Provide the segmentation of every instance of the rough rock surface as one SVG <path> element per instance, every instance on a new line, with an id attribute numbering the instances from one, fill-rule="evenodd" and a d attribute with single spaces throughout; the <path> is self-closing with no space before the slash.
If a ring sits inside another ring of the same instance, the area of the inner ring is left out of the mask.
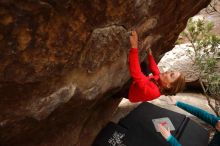
<path id="1" fill-rule="evenodd" d="M 187 54 L 188 51 L 193 51 L 192 46 L 191 48 L 190 44 L 180 44 L 182 45 L 177 45 L 170 51 L 166 53 L 165 54 L 158 64 L 159 68 L 164 71 L 172 70 L 175 71 L 179 71 L 183 73 L 184 73 L 187 82 L 190 82 L 195 81 L 199 79 L 199 68 L 194 64 L 193 59 L 188 55 Z"/>
<path id="2" fill-rule="evenodd" d="M 193 52 L 194 52 L 192 47 L 190 43 L 186 43 L 186 44 L 177 45 L 170 51 L 166 53 L 165 54 L 162 58 L 158 64 L 158 68 L 159 67 L 161 71 L 168 71 L 172 70 L 175 71 L 179 71 L 183 73 L 185 75 L 187 84 L 189 87 L 200 88 L 201 88 L 201 86 L 199 82 L 199 67 L 194 63 Z M 218 62 L 217 63 L 216 72 L 220 72 L 220 59 L 217 59 Z M 191 53 L 191 55 L 189 55 L 188 51 L 192 52 Z M 220 46 L 219 47 L 220 49 Z"/>
<path id="3" fill-rule="evenodd" d="M 140 51 L 150 44 L 156 58 L 171 49 L 180 32 L 183 30 L 189 17 L 193 16 L 203 8 L 207 6 L 210 0 L 153 0 L 94 0 L 35 0 L 0 0 L 0 145 L 9 146 L 19 145 L 22 146 L 58 146 L 62 145 L 67 146 L 77 145 L 84 146 L 89 146 L 97 133 L 108 120 L 116 108 L 120 100 L 111 99 L 110 96 L 119 90 L 122 85 L 129 79 L 129 74 L 127 66 L 127 56 L 129 49 L 128 35 L 127 31 L 133 29 L 137 29 L 140 39 Z"/>

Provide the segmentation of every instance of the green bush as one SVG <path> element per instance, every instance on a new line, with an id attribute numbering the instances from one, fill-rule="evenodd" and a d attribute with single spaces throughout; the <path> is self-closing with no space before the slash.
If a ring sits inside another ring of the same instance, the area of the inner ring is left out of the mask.
<path id="1" fill-rule="evenodd" d="M 195 20 L 189 19 L 186 29 L 181 33 L 181 38 L 186 38 L 190 43 L 192 45 L 193 51 L 188 51 L 188 54 L 192 60 L 193 60 L 195 65 L 199 68 L 200 72 L 200 79 L 199 79 L 205 95 L 206 95 L 209 104 L 214 111 L 219 117 L 220 109 L 220 75 L 219 70 L 220 70 L 217 66 L 218 60 L 220 63 L 220 37 L 219 37 L 212 33 L 212 30 L 214 26 L 212 22 L 209 22 L 202 19 Z M 211 101 L 211 99 L 214 99 L 214 105 Z"/>

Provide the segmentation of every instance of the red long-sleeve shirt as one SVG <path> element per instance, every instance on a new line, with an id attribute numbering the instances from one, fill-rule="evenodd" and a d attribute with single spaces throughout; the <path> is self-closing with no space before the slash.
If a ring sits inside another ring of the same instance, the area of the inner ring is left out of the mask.
<path id="1" fill-rule="evenodd" d="M 133 79 L 134 80 L 130 86 L 129 93 L 129 100 L 132 102 L 147 101 L 152 100 L 159 97 L 161 94 L 159 89 L 157 85 L 151 81 L 150 82 L 150 78 L 153 78 L 158 81 L 160 72 L 154 60 L 153 56 L 149 54 L 148 56 L 149 64 L 149 68 L 153 75 L 151 76 L 146 76 L 142 73 L 139 62 L 138 55 L 138 49 L 136 48 L 131 48 L 129 55 L 129 65 L 130 73 Z"/>

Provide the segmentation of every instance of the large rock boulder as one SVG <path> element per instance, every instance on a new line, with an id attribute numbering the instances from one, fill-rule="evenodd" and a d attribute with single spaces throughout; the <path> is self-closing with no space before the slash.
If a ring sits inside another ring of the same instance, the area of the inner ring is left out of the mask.
<path id="1" fill-rule="evenodd" d="M 132 0 L 95 0 L 35 0 L 0 0 L 0 117 L 0 145 L 9 146 L 21 145 L 30 146 L 36 145 L 41 146 L 70 146 L 74 145 L 89 146 L 100 129 L 108 120 L 116 108 L 120 100 L 111 99 L 110 96 L 118 91 L 123 84 L 130 78 L 127 63 L 127 55 L 129 51 L 128 30 L 135 29 L 138 31 L 140 43 L 140 52 L 147 46 L 151 46 L 154 52 L 155 58 L 171 49 L 179 34 L 185 27 L 188 18 L 194 15 L 209 4 L 210 0 L 162 0 Z"/>
<path id="2" fill-rule="evenodd" d="M 196 63 L 195 65 L 194 51 L 191 44 L 190 43 L 186 43 L 184 44 L 176 45 L 173 49 L 164 54 L 164 55 L 158 64 L 159 69 L 164 72 L 165 71 L 178 71 L 182 72 L 185 76 L 186 81 L 189 88 L 201 89 L 202 91 L 202 88 L 199 81 L 200 76 L 200 72 L 201 72 L 198 65 Z M 216 73 L 220 72 L 220 59 L 217 58 L 217 60 Z M 191 55 L 188 53 L 191 52 Z"/>
<path id="3" fill-rule="evenodd" d="M 158 64 L 159 68 L 163 71 L 171 71 L 169 70 L 175 71 L 179 71 L 183 73 L 187 82 L 191 82 L 195 81 L 199 79 L 199 67 L 195 65 L 194 60 L 194 58 L 192 58 L 193 55 L 190 56 L 188 52 L 189 51 L 193 52 L 193 50 L 190 44 L 180 44 L 182 45 L 177 45 L 170 51 L 166 53 L 165 54 L 162 58 Z"/>

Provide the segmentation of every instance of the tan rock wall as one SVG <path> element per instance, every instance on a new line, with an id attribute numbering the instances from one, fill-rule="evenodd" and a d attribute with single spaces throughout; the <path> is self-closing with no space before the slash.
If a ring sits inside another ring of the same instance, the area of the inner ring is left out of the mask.
<path id="1" fill-rule="evenodd" d="M 116 92 L 130 77 L 127 64 L 127 55 L 129 50 L 128 31 L 132 29 L 137 29 L 140 39 L 140 50 L 144 50 L 145 46 L 151 46 L 156 57 L 172 48 L 180 32 L 184 29 L 187 19 L 194 15 L 208 4 L 210 0 L 153 0 L 65 0 L 18 0 L 0 0 L 0 144 L 6 146 L 21 145 L 30 146 L 34 145 L 47 146 L 91 145 L 92 140 L 99 130 L 108 119 L 116 108 L 119 101 L 107 97 Z"/>

